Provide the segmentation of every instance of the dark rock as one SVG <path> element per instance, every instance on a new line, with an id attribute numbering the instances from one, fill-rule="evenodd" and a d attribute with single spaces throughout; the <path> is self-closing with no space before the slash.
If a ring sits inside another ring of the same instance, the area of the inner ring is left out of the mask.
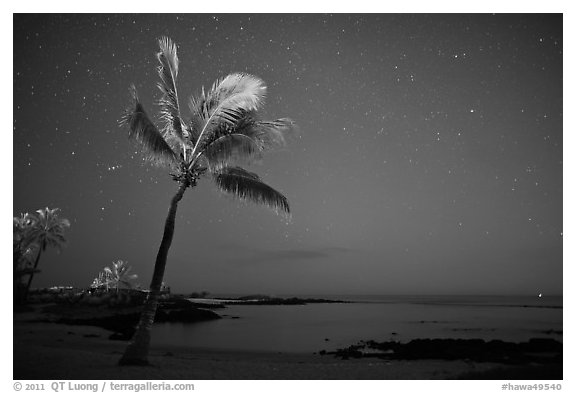
<path id="1" fill-rule="evenodd" d="M 257 295 L 250 295 L 239 297 L 238 296 L 237 300 L 257 300 L 262 301 L 274 299 L 271 296 L 259 294 L 255 294 Z"/>
<path id="2" fill-rule="evenodd" d="M 338 353 L 337 357 L 338 356 L 342 357 L 342 359 L 346 360 L 350 358 L 361 358 L 363 357 L 363 353 L 358 349 L 361 349 L 357 346 L 350 346 L 350 347 L 337 351 Z"/>
<path id="3" fill-rule="evenodd" d="M 79 304 L 72 305 L 58 305 L 54 307 L 46 307 L 45 312 L 47 319 L 43 322 L 53 322 L 74 325 L 87 325 L 100 327 L 114 332 L 108 339 L 115 340 L 130 340 L 139 321 L 140 315 L 140 307 L 113 307 L 103 306 L 97 307 Z M 198 308 L 185 299 L 172 298 L 160 301 L 156 315 L 155 322 L 159 323 L 168 322 L 178 322 L 189 323 L 212 320 L 221 318 L 219 315 L 209 310 Z"/>
<path id="4" fill-rule="evenodd" d="M 95 316 L 91 318 L 87 317 L 81 318 L 83 317 L 74 318 L 69 316 L 61 318 L 55 322 L 71 325 L 86 325 L 99 327 L 118 333 L 122 335 L 131 337 L 135 331 L 135 327 L 139 320 L 139 313 L 135 312 L 134 313 L 118 314 L 111 314 L 99 316 Z"/>
<path id="5" fill-rule="evenodd" d="M 528 365 L 518 365 L 495 368 L 484 371 L 475 371 L 467 372 L 458 376 L 457 379 L 464 380 L 563 380 L 563 371 L 562 367 L 556 364 L 530 364 Z"/>
<path id="6" fill-rule="evenodd" d="M 376 342 L 372 340 L 353 346 L 328 353 L 344 359 L 362 357 L 375 357 L 387 359 L 415 360 L 420 359 L 468 360 L 480 362 L 492 362 L 508 364 L 528 364 L 532 363 L 547 364 L 562 364 L 562 343 L 552 339 L 534 338 L 527 342 L 519 343 L 506 342 L 499 340 L 485 341 L 481 339 L 416 339 L 404 344 L 392 341 L 384 342 Z M 377 352 L 363 353 L 364 349 L 376 350 Z"/>

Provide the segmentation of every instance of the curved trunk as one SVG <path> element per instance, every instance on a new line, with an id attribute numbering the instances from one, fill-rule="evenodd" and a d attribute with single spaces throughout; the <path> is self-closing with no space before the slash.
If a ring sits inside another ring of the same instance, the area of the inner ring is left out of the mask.
<path id="1" fill-rule="evenodd" d="M 16 245 L 13 245 L 13 301 L 17 304 L 23 303 L 23 294 L 22 292 L 23 286 L 21 282 L 20 266 L 19 264 L 23 254 L 21 250 L 21 243 L 17 243 Z"/>
<path id="2" fill-rule="evenodd" d="M 150 340 L 150 330 L 153 324 L 158 304 L 158 299 L 164 274 L 169 249 L 173 238 L 175 223 L 175 217 L 178 205 L 189 183 L 182 182 L 178 191 L 172 198 L 167 218 L 166 219 L 163 237 L 157 256 L 149 293 L 142 310 L 141 316 L 132 340 L 126 349 L 123 356 L 118 363 L 121 365 L 147 365 Z"/>
<path id="3" fill-rule="evenodd" d="M 46 246 L 44 242 L 39 248 L 37 256 L 35 262 L 34 267 L 30 274 L 26 288 L 24 294 L 24 302 L 26 302 L 28 297 L 28 295 L 31 285 L 33 279 L 34 273 L 37 269 L 37 267 L 39 263 L 40 256 L 42 252 L 45 248 Z"/>

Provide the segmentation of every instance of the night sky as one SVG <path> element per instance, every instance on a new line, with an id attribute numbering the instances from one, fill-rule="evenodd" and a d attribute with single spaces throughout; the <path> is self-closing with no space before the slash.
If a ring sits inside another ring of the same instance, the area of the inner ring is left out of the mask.
<path id="1" fill-rule="evenodd" d="M 34 286 L 65 285 L 87 287 L 100 270 L 118 259 L 128 260 L 145 288 L 149 282 L 170 199 L 177 189 L 166 170 L 148 166 L 117 122 L 129 102 L 128 87 L 134 83 L 149 114 L 157 115 L 157 38 L 166 34 L 178 43 L 180 66 L 178 89 L 183 116 L 188 117 L 187 97 L 230 72 L 247 72 L 261 77 L 269 88 L 263 118 L 291 117 L 301 129 L 286 149 L 266 155 L 262 163 L 248 167 L 288 197 L 293 215 L 290 222 L 268 210 L 221 194 L 208 177 L 186 192 L 178 210 L 176 230 L 164 279 L 174 292 L 209 291 L 216 294 L 539 294 L 562 294 L 562 122 L 563 40 L 561 15 L 320 15 L 190 15 L 14 15 L 13 79 L 13 215 L 47 206 L 61 208 L 61 215 L 71 220 L 68 246 L 59 254 L 52 249 L 42 257 Z"/>

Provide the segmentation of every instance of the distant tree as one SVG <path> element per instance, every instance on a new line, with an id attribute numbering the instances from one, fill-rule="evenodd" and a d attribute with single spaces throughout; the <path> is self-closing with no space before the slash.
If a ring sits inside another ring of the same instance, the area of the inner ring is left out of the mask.
<path id="1" fill-rule="evenodd" d="M 91 287 L 97 289 L 104 289 L 107 291 L 110 289 L 115 289 L 118 291 L 123 288 L 130 289 L 135 288 L 137 284 L 133 281 L 139 277 L 135 274 L 130 274 L 132 267 L 128 265 L 128 262 L 121 260 L 112 263 L 112 267 L 105 267 L 93 281 Z"/>
<path id="2" fill-rule="evenodd" d="M 25 292 L 24 299 L 26 299 L 30 289 L 33 278 L 38 266 L 41 254 L 49 247 L 53 247 L 60 250 L 66 242 L 64 234 L 65 229 L 69 227 L 71 223 L 66 219 L 58 217 L 59 208 L 51 209 L 47 207 L 44 209 L 37 210 L 35 214 L 31 216 L 31 224 L 25 233 L 25 240 L 24 244 L 34 245 L 37 249 L 36 256 L 26 287 Z"/>
<path id="3" fill-rule="evenodd" d="M 206 298 L 208 297 L 210 293 L 207 291 L 201 291 L 199 292 L 193 292 L 190 294 L 189 295 L 190 298 Z"/>
<path id="4" fill-rule="evenodd" d="M 276 211 L 289 215 L 289 206 L 286 197 L 263 182 L 257 175 L 234 164 L 257 159 L 266 148 L 284 145 L 286 133 L 294 128 L 294 123 L 286 118 L 270 121 L 258 120 L 256 111 L 262 104 L 266 89 L 263 81 L 255 76 L 241 73 L 234 73 L 216 81 L 209 90 L 189 99 L 189 105 L 192 115 L 190 121 L 186 122 L 181 117 L 176 85 L 179 64 L 176 45 L 167 37 L 159 39 L 160 52 L 156 55 L 160 64 L 158 69 L 160 80 L 158 86 L 163 94 L 159 103 L 162 128 L 158 129 L 148 116 L 139 100 L 135 87 L 131 87 L 132 103 L 120 123 L 129 127 L 129 136 L 141 144 L 150 161 L 170 169 L 172 178 L 179 184 L 178 191 L 172 198 L 165 224 L 163 237 L 158 251 L 149 293 L 134 337 L 121 359 L 119 364 L 148 365 L 147 358 L 150 340 L 150 329 L 154 320 L 169 250 L 173 237 L 177 207 L 187 188 L 196 186 L 198 179 L 208 173 L 220 189 L 237 197 L 269 206 Z"/>
<path id="5" fill-rule="evenodd" d="M 90 287 L 95 290 L 103 290 L 108 291 L 109 289 L 109 279 L 107 273 L 101 270 L 95 278 L 94 278 Z"/>

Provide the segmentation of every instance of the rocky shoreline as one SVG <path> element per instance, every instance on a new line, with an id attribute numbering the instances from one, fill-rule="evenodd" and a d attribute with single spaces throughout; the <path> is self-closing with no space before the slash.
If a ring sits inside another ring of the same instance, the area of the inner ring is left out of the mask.
<path id="1" fill-rule="evenodd" d="M 475 364 L 491 364 L 498 365 L 488 370 L 463 373 L 457 379 L 471 380 L 488 379 L 563 380 L 563 344 L 553 339 L 534 338 L 526 342 L 515 343 L 498 340 L 487 341 L 480 339 L 416 339 L 406 343 L 391 341 L 384 342 L 368 341 L 362 341 L 355 345 L 333 351 L 320 351 L 319 355 L 331 355 L 342 360 L 359 359 L 375 359 L 387 361 L 426 361 L 431 360 L 454 361 L 463 361 Z"/>
<path id="2" fill-rule="evenodd" d="M 134 332 L 140 316 L 141 306 L 127 305 L 94 305 L 77 303 L 73 304 L 67 303 L 49 303 L 47 304 L 37 304 L 32 307 L 38 312 L 38 315 L 32 322 L 42 323 L 47 322 L 70 325 L 83 325 L 100 327 L 112 332 L 108 339 L 115 340 L 130 340 Z M 220 315 L 208 309 L 198 307 L 185 299 L 178 297 L 171 297 L 160 300 L 154 323 L 176 322 L 185 323 L 193 323 L 221 319 Z"/>
<path id="3" fill-rule="evenodd" d="M 83 325 L 100 327 L 112 332 L 108 338 L 112 340 L 130 340 L 135 331 L 144 297 L 140 294 L 131 293 L 129 297 L 124 294 L 119 294 L 115 296 L 108 296 L 105 301 L 97 297 L 81 297 L 72 301 L 67 296 L 65 301 L 58 301 L 61 298 L 47 297 L 27 307 L 15 308 L 15 312 L 37 311 L 39 316 L 33 322 L 47 322 L 71 325 Z M 178 322 L 183 323 L 194 323 L 224 318 L 211 309 L 222 309 L 229 305 L 303 305 L 311 303 L 343 303 L 345 301 L 307 298 L 286 298 L 270 297 L 262 295 L 230 299 L 204 299 L 200 302 L 188 298 L 184 295 L 168 295 L 160 299 L 154 323 Z"/>
<path id="4" fill-rule="evenodd" d="M 486 341 L 482 339 L 417 339 L 404 343 L 395 341 L 377 342 L 372 340 L 368 341 L 363 341 L 358 344 L 334 351 L 319 351 L 320 355 L 333 355 L 342 359 L 359 358 L 373 358 L 393 360 L 437 359 L 446 360 L 466 360 L 478 362 L 490 362 L 506 364 L 562 364 L 563 344 L 553 339 L 541 338 L 534 338 L 526 342 L 515 343 L 498 340 Z"/>
<path id="5" fill-rule="evenodd" d="M 563 346 L 561 342 L 548 338 L 538 338 L 520 343 L 508 342 L 497 340 L 487 341 L 480 339 L 416 339 L 405 343 L 394 341 L 378 342 L 371 340 L 333 351 L 323 351 L 302 355 L 303 359 L 289 365 L 296 371 L 276 374 L 270 370 L 268 358 L 272 354 L 230 352 L 225 355 L 229 362 L 224 374 L 214 374 L 213 369 L 202 364 L 201 375 L 209 378 L 233 375 L 244 378 L 244 374 L 237 374 L 238 356 L 253 359 L 244 364 L 246 374 L 252 373 L 255 360 L 263 371 L 257 377 L 274 375 L 278 378 L 292 378 L 296 375 L 308 378 L 318 378 L 323 375 L 333 378 L 358 378 L 409 378 L 508 379 L 562 380 Z M 60 361 L 61 351 L 69 351 L 80 360 L 82 348 L 98 345 L 100 355 L 109 359 L 102 362 L 101 367 L 110 370 L 106 362 L 113 362 L 121 351 L 120 342 L 131 339 L 138 321 L 141 305 L 121 303 L 64 302 L 35 303 L 15 310 L 15 335 L 18 339 L 18 354 L 24 364 L 35 363 L 36 356 L 27 356 L 30 351 L 39 352 L 51 361 Z M 160 300 L 155 323 L 196 323 L 228 317 L 208 308 L 226 308 L 227 304 L 206 304 L 196 303 L 181 295 L 169 295 Z M 186 349 L 168 347 L 157 349 L 156 361 L 159 365 L 177 360 L 180 371 L 176 372 L 172 364 L 164 365 L 161 376 L 191 377 L 187 373 L 190 356 L 184 354 Z M 230 304 L 272 305 L 283 304 L 289 305 L 321 302 L 325 299 L 272 298 L 268 299 L 219 299 L 230 300 Z M 338 364 L 339 369 L 348 370 L 348 377 L 332 372 L 332 364 Z M 286 354 L 274 354 L 274 360 L 284 364 L 290 356 Z M 59 376 L 61 366 L 42 376 Z M 100 348 L 117 348 L 115 354 L 103 353 Z M 78 375 L 93 376 L 82 367 Z M 209 363 L 215 357 L 210 352 L 204 355 Z M 366 364 L 383 368 L 382 370 L 366 369 Z M 418 367 L 432 367 L 430 373 L 423 370 L 417 371 Z M 55 324 L 64 324 L 67 328 L 57 328 Z M 58 332 L 60 338 L 56 339 L 54 332 Z M 392 369 L 401 371 L 389 373 Z M 193 356 L 198 356 L 196 349 Z"/>

